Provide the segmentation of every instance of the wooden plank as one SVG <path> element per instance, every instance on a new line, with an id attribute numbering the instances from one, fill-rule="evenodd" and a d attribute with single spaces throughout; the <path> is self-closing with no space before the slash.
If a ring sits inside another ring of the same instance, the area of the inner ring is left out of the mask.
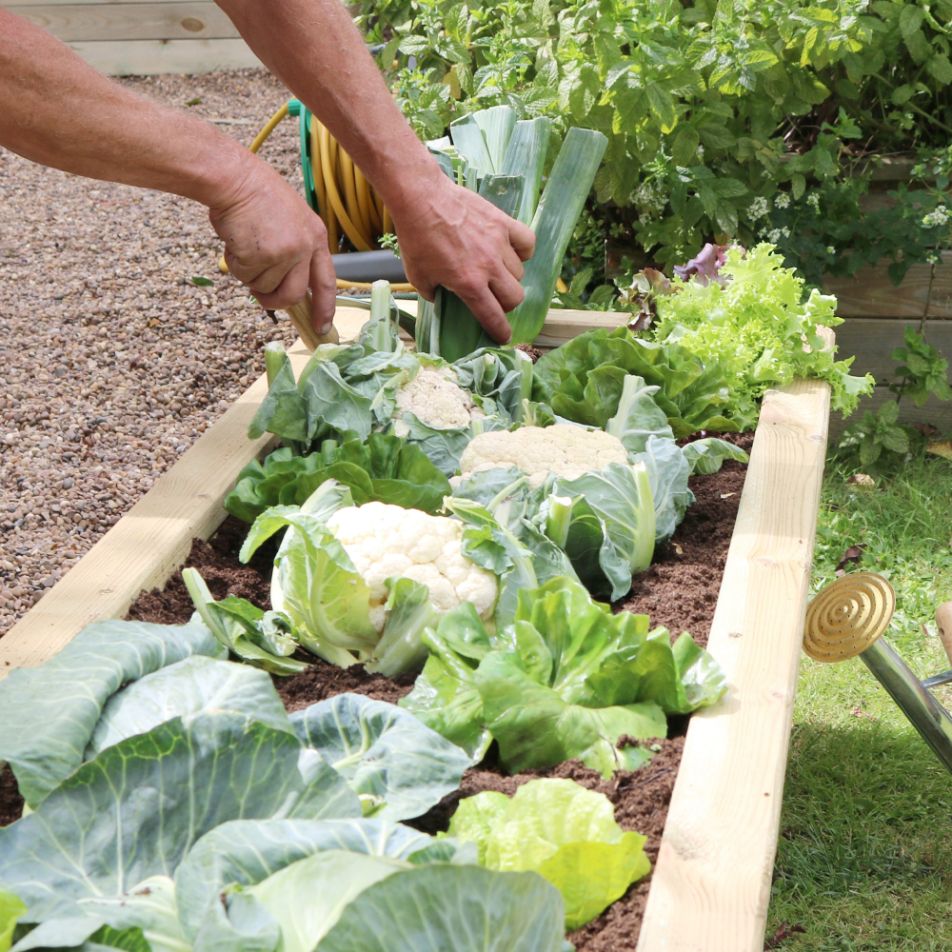
<path id="1" fill-rule="evenodd" d="M 816 382 L 801 382 L 765 397 L 707 647 L 725 670 L 731 691 L 723 702 L 692 716 L 637 948 L 642 952 L 761 952 L 779 822 L 793 705 L 826 444 L 829 407 L 829 386 Z"/>
<path id="2" fill-rule="evenodd" d="M 66 42 L 233 38 L 241 36 L 233 24 L 214 2 L 141 3 L 90 4 L 84 3 L 21 6 L 15 3 L 6 5 L 9 11 L 21 16 Z"/>
<path id="3" fill-rule="evenodd" d="M 239 469 L 270 445 L 270 436 L 249 441 L 246 430 L 268 387 L 263 375 L 246 391 L 154 485 L 32 609 L 0 639 L 0 680 L 15 667 L 37 666 L 58 652 L 86 624 L 103 618 L 122 617 L 140 592 L 161 586 L 183 562 L 195 537 L 210 537 L 226 515 L 221 505 Z M 365 311 L 339 307 L 335 320 L 342 340 L 353 339 L 368 316 Z M 290 353 L 297 369 L 302 368 L 308 355 L 299 341 Z"/>
<path id="4" fill-rule="evenodd" d="M 106 41 L 79 41 L 69 44 L 86 62 L 101 72 L 111 75 L 150 75 L 167 73 L 192 74 L 228 69 L 262 67 L 261 63 L 242 39 L 217 39 Z"/>
<path id="5" fill-rule="evenodd" d="M 843 317 L 898 319 L 919 318 L 952 320 L 952 251 L 944 251 L 936 265 L 916 264 L 911 266 L 900 285 L 894 285 L 889 278 L 886 264 L 861 270 L 851 278 L 827 277 L 823 283 L 823 290 L 838 297 L 837 313 Z"/>
<path id="6" fill-rule="evenodd" d="M 851 369 L 854 374 L 872 373 L 878 383 L 885 383 L 893 377 L 896 364 L 891 355 L 894 350 L 904 344 L 904 334 L 907 327 L 921 331 L 924 323 L 920 320 L 895 318 L 891 319 L 853 317 L 836 327 L 837 358 L 842 359 L 852 356 L 856 357 Z"/>
<path id="7" fill-rule="evenodd" d="M 842 358 L 855 355 L 852 372 L 858 374 L 872 373 L 878 383 L 887 383 L 893 376 L 897 366 L 891 355 L 896 348 L 904 346 L 904 335 L 907 327 L 920 331 L 929 343 L 940 350 L 945 357 L 952 361 L 952 322 L 901 320 L 897 319 L 850 317 L 836 328 L 837 357 Z"/>
<path id="8" fill-rule="evenodd" d="M 935 266 L 932 288 L 928 304 L 927 315 L 929 319 L 952 320 L 952 250 L 941 253 L 941 262 Z"/>
<path id="9" fill-rule="evenodd" d="M 843 317 L 912 318 L 924 318 L 932 280 L 932 267 L 926 264 L 918 264 L 910 267 L 901 285 L 897 287 L 891 282 L 885 267 L 874 267 L 863 269 L 850 278 L 836 277 L 826 277 L 823 282 L 823 291 L 837 295 L 838 302 L 837 313 Z"/>
<path id="10" fill-rule="evenodd" d="M 946 436 L 952 436 L 952 404 L 931 398 L 920 408 L 906 399 L 900 403 L 900 422 L 912 425 L 921 424 L 934 427 Z M 830 423 L 830 437 L 832 444 L 839 440 L 847 426 L 857 420 L 861 414 L 867 411 L 875 412 L 885 403 L 894 399 L 894 395 L 886 388 L 878 387 L 870 397 L 862 401 L 856 414 L 844 420 L 837 414 L 833 414 Z"/>
<path id="11" fill-rule="evenodd" d="M 551 309 L 548 314 L 542 330 L 535 343 L 539 348 L 554 348 L 577 336 L 582 333 L 599 328 L 626 326 L 631 319 L 630 313 L 561 309 Z"/>

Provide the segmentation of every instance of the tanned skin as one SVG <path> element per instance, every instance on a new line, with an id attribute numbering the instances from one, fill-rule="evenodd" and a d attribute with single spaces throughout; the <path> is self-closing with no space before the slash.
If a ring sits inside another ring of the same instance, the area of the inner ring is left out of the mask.
<path id="1" fill-rule="evenodd" d="M 0 9 L 0 144 L 31 160 L 80 175 L 179 194 L 207 206 L 212 226 L 225 243 L 225 258 L 233 275 L 248 286 L 265 308 L 285 308 L 303 299 L 310 288 L 314 328 L 324 334 L 332 324 L 336 283 L 324 225 L 295 190 L 266 163 L 209 124 L 185 112 L 157 105 L 96 72 L 61 42 L 22 18 Z M 460 295 L 489 334 L 501 342 L 510 338 L 505 314 L 521 303 L 523 266 L 534 250 L 534 233 L 473 193 L 450 182 L 404 120 L 345 8 L 336 0 L 216 0 L 257 55 L 328 128 L 368 178 L 392 214 L 408 279 L 430 300 L 440 284 Z"/>

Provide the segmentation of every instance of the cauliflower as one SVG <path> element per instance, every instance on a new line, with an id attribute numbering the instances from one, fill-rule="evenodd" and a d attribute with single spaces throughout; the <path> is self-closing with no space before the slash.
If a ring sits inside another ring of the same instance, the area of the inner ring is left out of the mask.
<path id="1" fill-rule="evenodd" d="M 589 430 L 572 424 L 557 424 L 549 427 L 526 426 L 513 431 L 494 431 L 482 433 L 470 441 L 460 460 L 460 472 L 463 477 L 485 470 L 504 467 L 514 467 L 527 474 L 532 487 L 540 486 L 550 473 L 568 479 L 575 479 L 588 472 L 601 469 L 612 463 L 628 463 L 628 453 L 619 438 L 601 430 Z"/>
<path id="2" fill-rule="evenodd" d="M 468 427 L 473 420 L 484 418 L 485 414 L 476 406 L 471 393 L 461 387 L 453 370 L 448 367 L 439 368 L 423 366 L 414 377 L 396 392 L 396 405 L 398 413 L 411 412 L 423 423 L 435 429 L 460 429 Z M 404 421 L 396 420 L 394 431 L 399 436 L 406 436 L 410 429 Z"/>
<path id="3" fill-rule="evenodd" d="M 431 601 L 438 612 L 445 613 L 465 602 L 471 602 L 482 619 L 489 619 L 495 605 L 498 589 L 496 577 L 467 559 L 462 552 L 462 523 L 455 519 L 430 515 L 420 511 L 380 502 L 371 502 L 361 506 L 348 506 L 338 510 L 327 520 L 327 528 L 337 539 L 370 589 L 370 614 L 372 623 L 379 633 L 386 623 L 387 579 L 408 578 L 428 587 Z"/>

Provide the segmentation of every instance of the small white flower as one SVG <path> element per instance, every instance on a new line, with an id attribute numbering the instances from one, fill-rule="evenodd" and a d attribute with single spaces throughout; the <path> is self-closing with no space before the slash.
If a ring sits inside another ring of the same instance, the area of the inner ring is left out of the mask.
<path id="1" fill-rule="evenodd" d="M 819 210 L 820 198 L 818 194 L 812 191 L 806 198 L 807 205 L 808 204 L 816 210 Z"/>
<path id="2" fill-rule="evenodd" d="M 938 205 L 933 211 L 923 216 L 921 223 L 924 228 L 933 228 L 942 226 L 948 223 L 950 216 L 947 208 L 943 205 Z"/>
<path id="3" fill-rule="evenodd" d="M 788 193 L 780 192 L 775 196 L 774 201 L 775 206 L 779 209 L 786 209 L 790 204 L 790 197 Z"/>
<path id="4" fill-rule="evenodd" d="M 934 253 L 930 253 L 926 258 L 927 264 L 934 265 L 940 263 L 940 258 L 938 254 Z"/>
<path id="5" fill-rule="evenodd" d="M 782 231 L 778 228 L 774 228 L 767 233 L 767 239 L 769 243 L 773 244 L 777 244 L 782 236 Z"/>
<path id="6" fill-rule="evenodd" d="M 835 246 L 830 245 L 826 246 L 826 253 L 830 255 L 834 255 L 836 252 Z"/>
<path id="7" fill-rule="evenodd" d="M 767 199 L 762 196 L 756 196 L 753 200 L 748 208 L 748 216 L 749 220 L 754 221 L 766 215 L 769 210 L 769 205 Z"/>
<path id="8" fill-rule="evenodd" d="M 790 238 L 790 229 L 785 226 L 780 229 L 781 235 L 785 238 Z"/>

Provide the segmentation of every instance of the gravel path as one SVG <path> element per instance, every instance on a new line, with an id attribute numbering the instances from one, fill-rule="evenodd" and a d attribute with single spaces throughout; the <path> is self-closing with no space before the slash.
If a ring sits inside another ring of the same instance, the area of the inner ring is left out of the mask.
<path id="1" fill-rule="evenodd" d="M 262 370 L 261 348 L 270 339 L 292 340 L 287 324 L 275 327 L 234 280 L 217 272 L 220 243 L 208 223 L 204 208 L 177 197 L 79 178 L 40 167 L 0 148 L 0 592 L 0 635 L 4 632 L 95 543 Z M 147 96 L 217 121 L 222 130 L 246 144 L 288 93 L 263 69 L 194 76 L 135 78 L 122 81 Z M 298 184 L 296 125 L 286 120 L 263 149 L 268 159 Z M 192 276 L 211 278 L 213 286 L 194 286 Z"/>

